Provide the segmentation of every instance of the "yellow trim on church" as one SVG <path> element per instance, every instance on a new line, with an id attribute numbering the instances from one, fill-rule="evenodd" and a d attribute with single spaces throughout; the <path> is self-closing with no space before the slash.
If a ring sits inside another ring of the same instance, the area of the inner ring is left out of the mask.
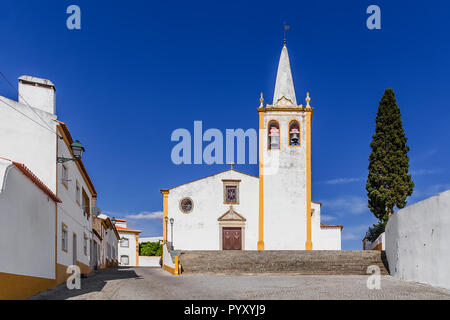
<path id="1" fill-rule="evenodd" d="M 257 248 L 259 250 L 264 250 L 264 203 L 263 198 L 264 190 L 263 179 L 264 181 L 263 168 L 263 148 L 265 135 L 264 128 L 264 118 L 263 113 L 259 112 L 259 224 L 258 228 L 259 228 Z M 262 130 L 264 134 L 261 134 Z"/>
<path id="2" fill-rule="evenodd" d="M 167 238 L 167 234 L 166 217 L 168 217 L 168 198 L 169 190 L 165 189 L 161 189 L 163 190 L 160 190 L 163 195 L 163 239 L 164 243 L 166 242 Z"/>
<path id="3" fill-rule="evenodd" d="M 312 112 L 308 112 L 306 118 L 306 175 L 307 173 L 306 182 L 307 186 L 306 195 L 307 206 L 306 215 L 307 237 L 305 244 L 305 250 L 313 250 L 311 231 L 312 233 L 311 220 L 311 130 Z"/>

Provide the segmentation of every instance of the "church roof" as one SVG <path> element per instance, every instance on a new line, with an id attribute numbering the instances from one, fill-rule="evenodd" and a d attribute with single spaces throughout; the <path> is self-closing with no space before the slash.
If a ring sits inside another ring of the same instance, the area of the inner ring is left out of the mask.
<path id="1" fill-rule="evenodd" d="M 287 48 L 285 42 L 281 52 L 278 68 L 277 74 L 274 94 L 273 99 L 273 106 L 284 106 L 286 107 L 297 106 L 297 104 L 294 85 L 291 70 L 289 57 Z"/>

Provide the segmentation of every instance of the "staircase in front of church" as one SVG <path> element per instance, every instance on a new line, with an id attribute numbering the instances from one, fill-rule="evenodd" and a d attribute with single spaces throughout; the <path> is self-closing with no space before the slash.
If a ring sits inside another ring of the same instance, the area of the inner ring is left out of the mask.
<path id="1" fill-rule="evenodd" d="M 180 260 L 182 268 L 182 273 L 202 273 L 225 274 L 278 274 L 282 273 L 289 274 L 322 275 L 368 275 L 367 270 L 369 266 L 375 265 L 379 267 L 382 274 L 388 274 L 387 265 L 384 252 L 367 250 L 363 251 L 352 250 L 344 251 L 330 251 L 326 250 L 308 251 L 239 251 L 228 250 L 224 251 L 181 251 Z"/>

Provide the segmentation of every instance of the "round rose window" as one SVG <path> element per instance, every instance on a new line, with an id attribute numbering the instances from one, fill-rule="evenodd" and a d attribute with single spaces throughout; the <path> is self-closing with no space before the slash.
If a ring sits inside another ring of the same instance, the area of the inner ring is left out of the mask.
<path id="1" fill-rule="evenodd" d="M 193 207 L 193 201 L 189 198 L 185 198 L 180 201 L 180 208 L 183 213 L 190 213 L 192 211 Z"/>

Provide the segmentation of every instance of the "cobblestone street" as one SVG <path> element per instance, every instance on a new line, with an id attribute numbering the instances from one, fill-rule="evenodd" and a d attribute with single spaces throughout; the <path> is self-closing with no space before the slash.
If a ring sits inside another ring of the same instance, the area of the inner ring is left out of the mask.
<path id="1" fill-rule="evenodd" d="M 237 276 L 202 274 L 187 274 L 180 276 L 173 276 L 159 268 L 132 267 L 134 268 L 113 268 L 100 271 L 90 277 L 81 279 L 81 290 L 68 290 L 64 284 L 32 297 L 31 299 L 79 299 L 83 300 L 108 299 L 241 299 L 368 299 L 450 299 L 450 291 L 418 283 L 402 281 L 389 276 L 381 276 L 381 289 L 368 290 L 366 284 L 368 276 L 312 275 L 243 275 Z"/>

